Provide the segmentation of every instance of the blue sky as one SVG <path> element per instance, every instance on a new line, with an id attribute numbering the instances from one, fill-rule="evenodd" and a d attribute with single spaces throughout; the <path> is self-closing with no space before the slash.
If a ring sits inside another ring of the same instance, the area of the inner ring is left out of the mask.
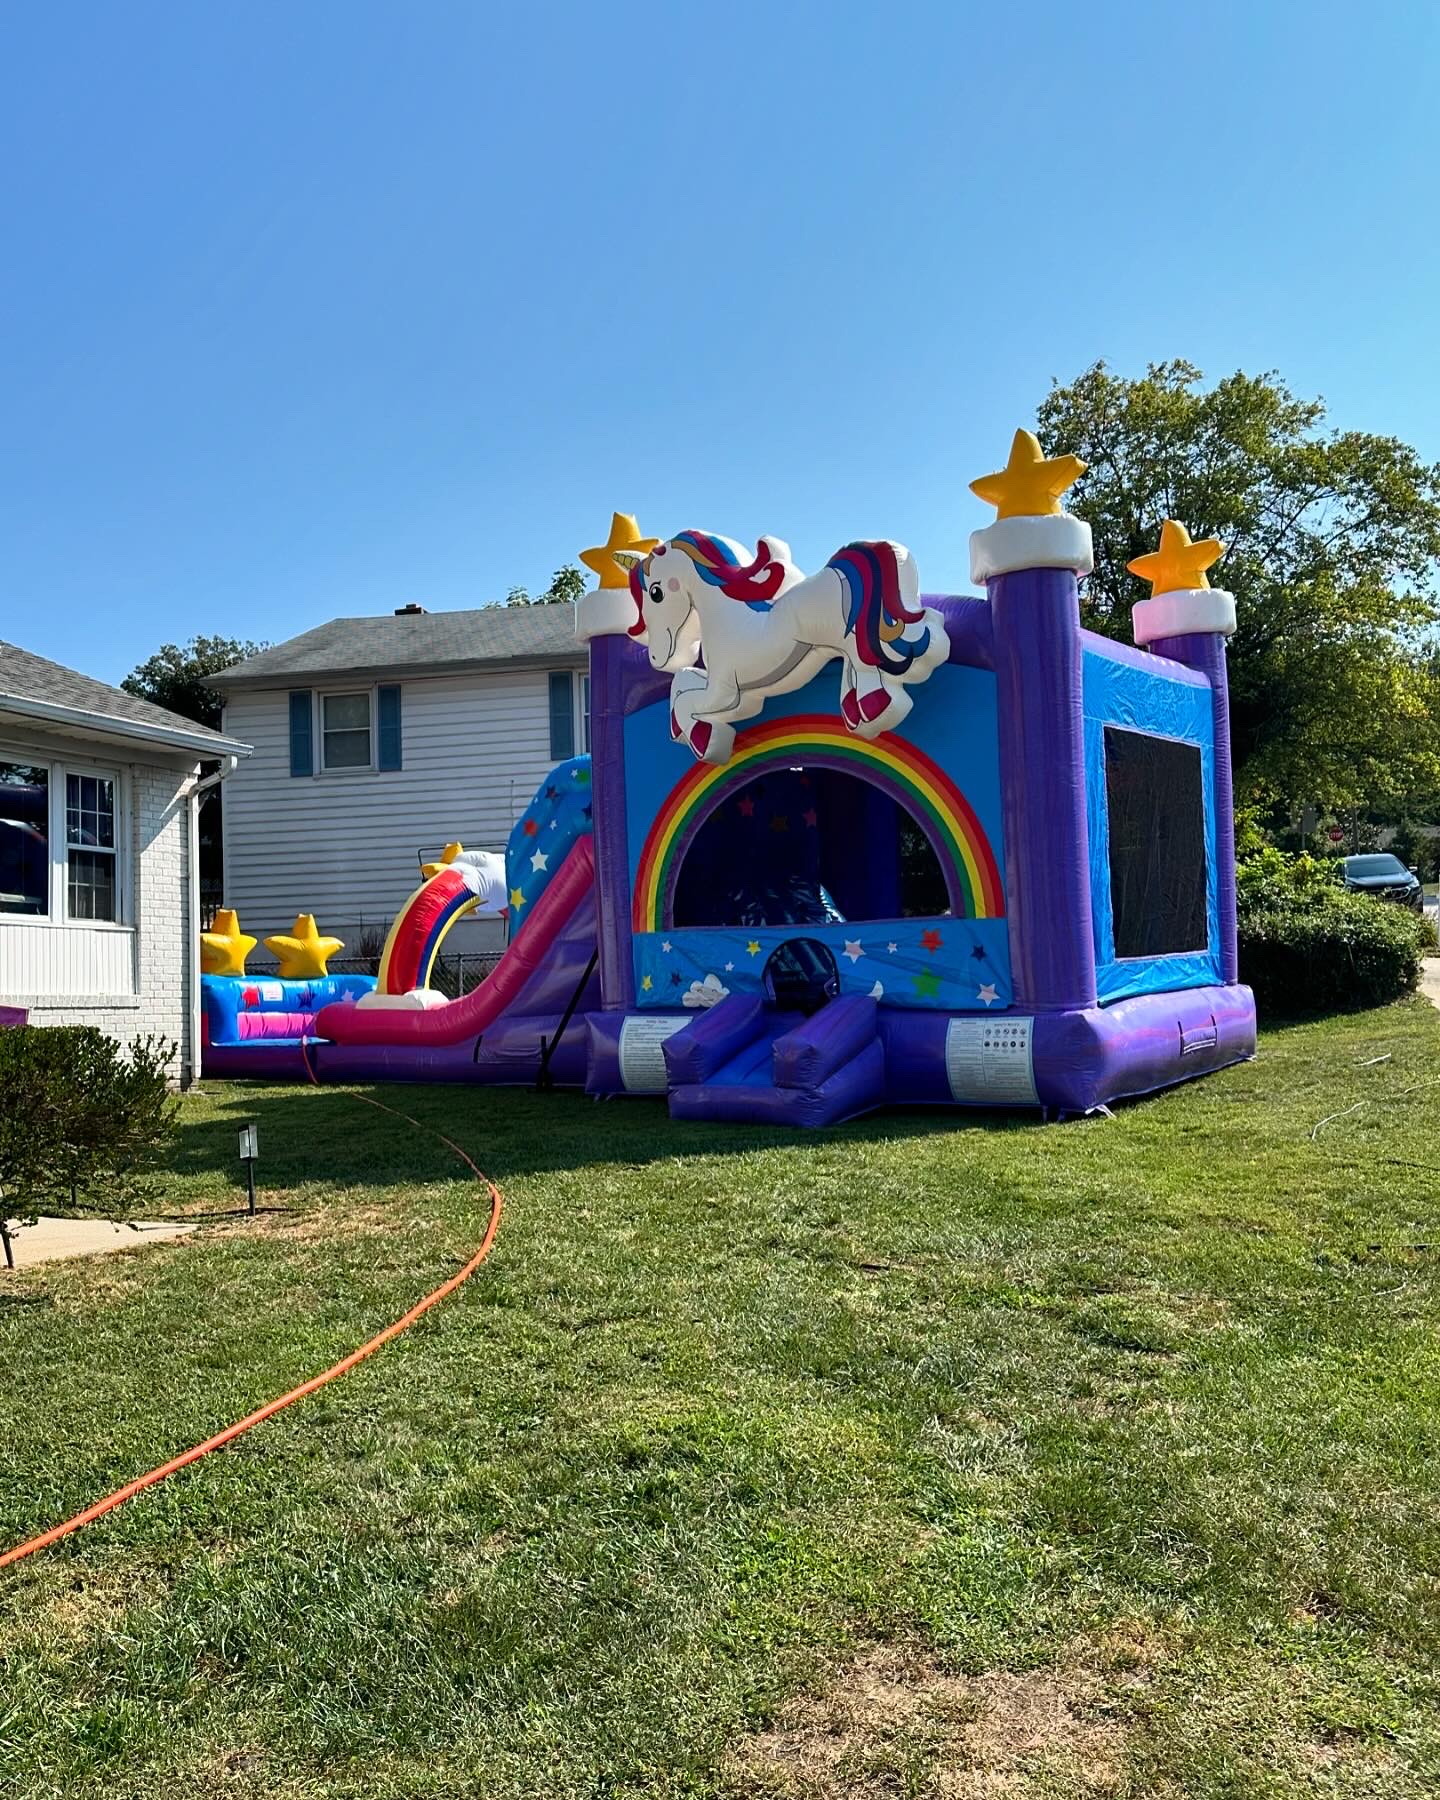
<path id="1" fill-rule="evenodd" d="M 1415 4 L 1027 5 L 984 13 L 963 4 L 487 5 L 446 0 L 9 7 L 0 43 L 0 635 L 115 680 L 162 641 L 209 630 L 277 640 L 337 614 L 475 605 L 547 579 L 624 508 L 653 531 L 777 532 L 811 568 L 849 537 L 885 534 L 912 546 L 927 590 L 967 587 L 966 536 L 986 515 L 965 484 L 997 463 L 1050 384 L 1103 357 L 1125 373 L 1182 354 L 1212 374 L 1277 367 L 1300 393 L 1325 395 L 1333 423 L 1395 433 L 1440 459 L 1439 11 Z"/>

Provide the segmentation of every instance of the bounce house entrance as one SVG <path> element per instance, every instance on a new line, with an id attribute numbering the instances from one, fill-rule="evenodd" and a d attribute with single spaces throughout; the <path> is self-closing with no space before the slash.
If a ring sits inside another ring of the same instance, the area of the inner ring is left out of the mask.
<path id="1" fill-rule="evenodd" d="M 783 1010 L 814 1014 L 839 992 L 839 971 L 834 955 L 825 944 L 810 938 L 788 939 L 772 952 L 765 966 L 763 980 L 766 992 L 775 1006 Z"/>
<path id="2" fill-rule="evenodd" d="M 944 915 L 950 908 L 946 876 L 927 834 L 897 798 L 866 779 L 836 767 L 781 767 L 762 772 L 723 800 L 701 825 L 680 866 L 669 924 L 675 927 L 817 925 L 859 920 Z M 812 940 L 795 939 L 813 949 L 823 949 Z"/>

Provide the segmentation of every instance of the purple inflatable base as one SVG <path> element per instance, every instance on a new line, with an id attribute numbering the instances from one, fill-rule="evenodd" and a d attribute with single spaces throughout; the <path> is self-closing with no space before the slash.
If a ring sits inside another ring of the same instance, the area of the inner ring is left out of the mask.
<path id="1" fill-rule="evenodd" d="M 397 1081 L 533 1086 L 549 1044 L 547 1079 L 556 1087 L 583 1088 L 597 1098 L 633 1093 L 669 1098 L 672 1116 L 812 1126 L 888 1106 L 1033 1106 L 1052 1113 L 1083 1114 L 1123 1098 L 1140 1096 L 1253 1056 L 1257 1037 L 1251 990 L 1235 984 L 1137 996 L 1108 1006 L 1035 1015 L 1011 1011 L 987 1016 L 994 1026 L 1029 1024 L 1028 1078 L 990 1087 L 982 1076 L 971 1091 L 956 1091 L 946 1046 L 952 1015 L 872 1006 L 834 1006 L 804 1022 L 747 1003 L 677 1022 L 682 1029 L 652 1056 L 648 1080 L 622 1068 L 620 1041 L 627 1014 L 577 1010 L 555 1044 L 560 1015 L 506 1018 L 476 1041 L 444 1048 L 341 1046 L 321 1040 L 306 1045 L 310 1065 L 321 1082 Z M 211 1078 L 303 1080 L 308 1077 L 300 1042 L 264 1040 L 206 1048 L 204 1073 Z M 641 1015 L 636 1021 L 653 1032 L 657 1016 Z"/>

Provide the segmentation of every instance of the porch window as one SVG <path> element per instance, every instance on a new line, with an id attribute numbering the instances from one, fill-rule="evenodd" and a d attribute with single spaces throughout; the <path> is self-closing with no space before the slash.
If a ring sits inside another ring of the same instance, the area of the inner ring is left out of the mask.
<path id="1" fill-rule="evenodd" d="M 66 773 L 66 817 L 67 913 L 72 920 L 117 922 L 118 909 L 115 783 L 110 776 Z"/>
<path id="2" fill-rule="evenodd" d="M 323 766 L 326 770 L 370 767 L 372 763 L 371 746 L 371 697 L 369 691 L 324 695 L 322 701 Z"/>
<path id="3" fill-rule="evenodd" d="M 49 768 L 0 760 L 0 914 L 39 917 L 48 917 L 50 877 L 49 831 Z"/>

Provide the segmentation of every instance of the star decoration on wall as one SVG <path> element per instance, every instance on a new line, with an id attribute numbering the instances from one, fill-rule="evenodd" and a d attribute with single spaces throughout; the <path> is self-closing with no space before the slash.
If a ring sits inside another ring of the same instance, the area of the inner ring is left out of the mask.
<path id="1" fill-rule="evenodd" d="M 751 939 L 746 946 L 746 953 L 751 956 L 759 955 L 761 947 L 757 940 Z"/>
<path id="2" fill-rule="evenodd" d="M 509 899 L 510 908 L 518 912 L 526 902 L 523 892 L 520 888 L 511 888 Z"/>
<path id="3" fill-rule="evenodd" d="M 548 854 L 538 850 L 531 856 L 531 866 L 533 872 L 542 872 L 548 869 Z"/>
<path id="4" fill-rule="evenodd" d="M 983 984 L 978 989 L 977 998 L 988 1007 L 998 1001 L 998 994 L 997 987 L 993 984 Z"/>
<path id="5" fill-rule="evenodd" d="M 969 486 L 979 499 L 997 507 L 997 519 L 1025 516 L 1058 515 L 1061 511 L 1060 496 L 1084 473 L 1087 465 L 1072 454 L 1046 459 L 1036 436 L 1021 428 L 1015 434 L 1006 468 L 973 481 Z"/>
<path id="6" fill-rule="evenodd" d="M 735 966 L 733 961 L 727 961 L 724 965 L 725 972 L 732 972 Z"/>
<path id="7" fill-rule="evenodd" d="M 932 970 L 924 970 L 914 977 L 914 984 L 917 995 L 923 998 L 936 998 L 940 991 L 940 977 Z"/>
<path id="8" fill-rule="evenodd" d="M 237 913 L 232 909 L 219 909 L 216 914 L 212 929 L 201 934 L 201 969 L 204 974 L 244 977 L 246 956 L 256 946 L 257 938 L 241 932 Z"/>
<path id="9" fill-rule="evenodd" d="M 811 808 L 802 813 L 802 817 L 804 824 L 808 827 L 813 829 L 818 826 L 818 814 L 815 808 Z"/>
<path id="10" fill-rule="evenodd" d="M 277 957 L 279 964 L 278 973 L 281 979 L 310 979 L 327 975 L 327 959 L 345 947 L 338 938 L 322 936 L 318 931 L 314 915 L 302 914 L 297 916 L 291 932 L 265 938 L 265 944 Z"/>
<path id="11" fill-rule="evenodd" d="M 853 964 L 861 958 L 863 954 L 862 944 L 860 940 L 845 940 L 842 952 Z"/>
<path id="12" fill-rule="evenodd" d="M 898 949 L 898 945 L 896 941 L 888 941 L 886 948 L 888 954 L 896 954 Z"/>
<path id="13" fill-rule="evenodd" d="M 926 930 L 922 935 L 920 940 L 922 948 L 932 953 L 937 952 L 942 946 L 942 938 L 940 932 L 936 929 L 932 928 Z"/>
<path id="14" fill-rule="evenodd" d="M 1157 550 L 1138 557 L 1127 565 L 1128 571 L 1151 584 L 1152 596 L 1187 589 L 1205 589 L 1209 587 L 1206 571 L 1223 553 L 1224 545 L 1214 537 L 1192 542 L 1186 526 L 1167 518 L 1163 523 Z"/>
<path id="15" fill-rule="evenodd" d="M 580 551 L 580 560 L 599 576 L 599 587 L 603 590 L 625 589 L 628 585 L 628 569 L 617 560 L 617 553 L 626 553 L 633 557 L 642 556 L 654 549 L 659 539 L 642 537 L 635 516 L 614 512 L 607 541 L 604 545 Z"/>
<path id="16" fill-rule="evenodd" d="M 653 981 L 651 975 L 647 974 L 642 978 L 641 986 L 642 990 L 648 992 L 652 990 L 653 986 Z"/>
<path id="17" fill-rule="evenodd" d="M 752 817 L 755 810 L 755 802 L 752 796 L 744 795 L 737 801 L 737 808 L 740 814 L 745 817 Z"/>
<path id="18" fill-rule="evenodd" d="M 672 948 L 672 944 L 670 940 L 666 939 L 662 941 L 661 947 L 662 953 L 667 954 L 671 953 Z"/>

